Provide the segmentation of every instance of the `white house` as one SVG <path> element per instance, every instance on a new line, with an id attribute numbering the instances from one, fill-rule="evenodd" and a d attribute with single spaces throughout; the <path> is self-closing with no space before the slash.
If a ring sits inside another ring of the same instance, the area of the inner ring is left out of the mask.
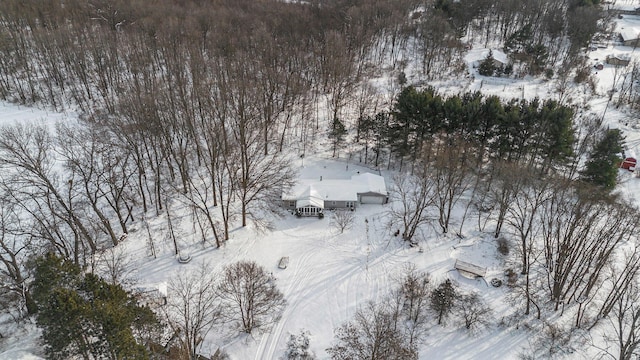
<path id="1" fill-rule="evenodd" d="M 310 216 L 322 213 L 324 209 L 347 209 L 354 210 L 358 204 L 384 204 L 389 200 L 385 182 L 382 176 L 369 173 L 354 174 L 350 179 L 310 179 L 300 179 L 295 186 L 281 196 L 286 209 L 295 210 L 298 214 Z"/>
<path id="2" fill-rule="evenodd" d="M 619 29 L 620 36 L 622 41 L 625 46 L 637 47 L 640 43 L 640 29 L 636 27 L 631 26 L 627 26 Z"/>
<path id="3" fill-rule="evenodd" d="M 473 63 L 473 67 L 478 67 L 480 63 L 488 57 L 490 52 L 493 57 L 493 65 L 496 67 L 502 67 L 506 66 L 509 62 L 508 56 L 503 51 L 496 49 L 483 49 L 478 51 L 477 58 Z"/>

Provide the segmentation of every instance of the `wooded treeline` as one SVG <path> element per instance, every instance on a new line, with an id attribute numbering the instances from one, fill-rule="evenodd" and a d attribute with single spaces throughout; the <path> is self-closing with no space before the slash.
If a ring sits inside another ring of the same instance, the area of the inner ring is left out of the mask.
<path id="1" fill-rule="evenodd" d="M 122 111 L 121 99 L 127 96 L 173 97 L 183 107 L 191 103 L 179 98 L 202 92 L 213 85 L 216 68 L 237 61 L 245 65 L 248 72 L 260 77 L 268 99 L 286 103 L 286 96 L 269 98 L 283 93 L 283 87 L 290 90 L 288 96 L 301 92 L 302 83 L 322 93 L 330 92 L 335 105 L 340 105 L 351 88 L 368 68 L 382 65 L 383 61 L 419 60 L 427 78 L 442 77 L 447 73 L 461 70 L 457 63 L 464 44 L 460 41 L 464 35 L 469 42 L 500 43 L 528 71 L 534 73 L 564 62 L 566 67 L 580 58 L 579 50 L 608 22 L 598 22 L 606 15 L 601 8 L 579 0 L 550 1 L 434 0 L 342 0 L 297 2 L 265 1 L 185 1 L 161 0 L 153 1 L 60 0 L 30 1 L 7 0 L 0 4 L 2 35 L 0 39 L 0 97 L 25 103 L 45 103 L 61 109 L 71 104 L 79 107 L 84 111 L 99 110 L 114 114 Z"/>
<path id="2" fill-rule="evenodd" d="M 410 86 L 405 88 L 398 94 L 390 111 L 360 118 L 356 138 L 364 147 L 364 162 L 369 161 L 369 146 L 375 153 L 374 166 L 380 166 L 378 153 L 385 151 L 390 153 L 389 161 L 395 161 L 401 170 L 405 161 L 415 166 L 422 159 L 438 153 L 439 142 L 446 143 L 456 139 L 465 141 L 474 148 L 476 159 L 473 165 L 480 167 L 489 160 L 521 161 L 540 165 L 542 173 L 557 165 L 577 165 L 574 156 L 575 134 L 574 109 L 552 100 L 542 101 L 536 97 L 532 101 L 513 99 L 505 102 L 496 96 L 484 96 L 479 92 L 446 97 L 439 94 L 431 86 L 420 91 Z"/>

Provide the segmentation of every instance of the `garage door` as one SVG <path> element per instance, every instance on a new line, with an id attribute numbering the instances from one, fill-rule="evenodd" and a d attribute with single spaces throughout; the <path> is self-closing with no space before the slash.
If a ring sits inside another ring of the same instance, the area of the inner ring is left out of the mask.
<path id="1" fill-rule="evenodd" d="M 374 196 L 367 195 L 363 195 L 360 200 L 362 204 L 383 204 L 384 202 L 384 197 Z"/>

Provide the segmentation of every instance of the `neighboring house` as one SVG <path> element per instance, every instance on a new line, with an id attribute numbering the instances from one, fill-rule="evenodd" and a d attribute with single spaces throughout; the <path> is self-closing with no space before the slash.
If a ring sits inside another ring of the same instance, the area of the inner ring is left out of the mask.
<path id="1" fill-rule="evenodd" d="M 615 54 L 617 55 L 608 55 L 605 61 L 609 64 L 617 66 L 627 66 L 630 62 L 630 56 L 619 54 Z"/>
<path id="2" fill-rule="evenodd" d="M 385 181 L 382 176 L 369 173 L 355 174 L 349 179 L 306 179 L 300 179 L 294 187 L 282 195 L 283 204 L 285 208 L 295 211 L 304 216 L 310 216 L 317 215 L 325 209 L 347 209 L 354 210 L 358 204 L 385 204 L 388 200 Z"/>
<path id="3" fill-rule="evenodd" d="M 640 43 L 640 29 L 633 27 L 626 27 L 619 30 L 622 43 L 626 46 L 637 47 Z"/>
<path id="4" fill-rule="evenodd" d="M 489 56 L 490 52 L 493 58 L 493 63 L 494 67 L 498 68 L 502 68 L 506 66 L 509 62 L 508 56 L 503 51 L 496 49 L 485 49 L 479 53 L 480 59 L 474 63 L 474 67 L 478 67 L 481 62 Z"/>

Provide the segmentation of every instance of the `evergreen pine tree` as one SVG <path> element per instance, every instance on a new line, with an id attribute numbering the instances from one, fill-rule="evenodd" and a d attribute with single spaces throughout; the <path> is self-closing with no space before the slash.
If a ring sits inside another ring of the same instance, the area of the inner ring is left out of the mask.
<path id="1" fill-rule="evenodd" d="M 608 129 L 594 147 L 591 152 L 584 169 L 581 173 L 582 180 L 603 188 L 606 190 L 611 190 L 615 187 L 620 159 L 619 155 L 622 151 L 624 138 L 619 129 Z"/>
<path id="2" fill-rule="evenodd" d="M 42 329 L 42 337 L 46 346 L 47 358 L 56 359 L 65 359 L 74 357 L 91 358 L 142 359 L 149 358 L 149 353 L 134 334 L 150 329 L 158 329 L 159 323 L 152 311 L 137 304 L 136 300 L 119 285 L 111 284 L 93 274 L 83 274 L 80 268 L 70 261 L 49 254 L 36 261 L 35 279 L 32 285 L 34 298 L 38 306 L 37 323 Z"/>
<path id="3" fill-rule="evenodd" d="M 498 68 L 495 65 L 494 60 L 495 60 L 491 49 L 489 53 L 485 59 L 479 64 L 478 68 L 478 72 L 480 75 L 487 76 L 493 76 Z"/>
<path id="4" fill-rule="evenodd" d="M 566 163 L 573 154 L 573 147 L 575 140 L 575 134 L 573 126 L 573 111 L 571 108 L 564 106 L 553 100 L 546 100 L 540 110 L 538 120 L 538 143 L 541 157 L 545 158 L 545 167 L 552 164 L 561 165 Z"/>
<path id="5" fill-rule="evenodd" d="M 438 324 L 442 324 L 442 321 L 452 312 L 457 295 L 453 285 L 451 281 L 448 279 L 441 283 L 437 288 L 432 291 L 431 296 L 431 309 L 435 312 L 438 319 Z"/>
<path id="6" fill-rule="evenodd" d="M 443 101 L 441 97 L 437 95 L 435 89 L 430 87 L 420 91 L 411 86 L 403 89 L 396 100 L 392 113 L 393 117 L 388 127 L 387 140 L 392 152 L 401 159 L 412 153 L 414 161 L 417 157 L 417 154 L 421 151 L 423 142 L 431 135 L 432 135 L 443 129 Z"/>

